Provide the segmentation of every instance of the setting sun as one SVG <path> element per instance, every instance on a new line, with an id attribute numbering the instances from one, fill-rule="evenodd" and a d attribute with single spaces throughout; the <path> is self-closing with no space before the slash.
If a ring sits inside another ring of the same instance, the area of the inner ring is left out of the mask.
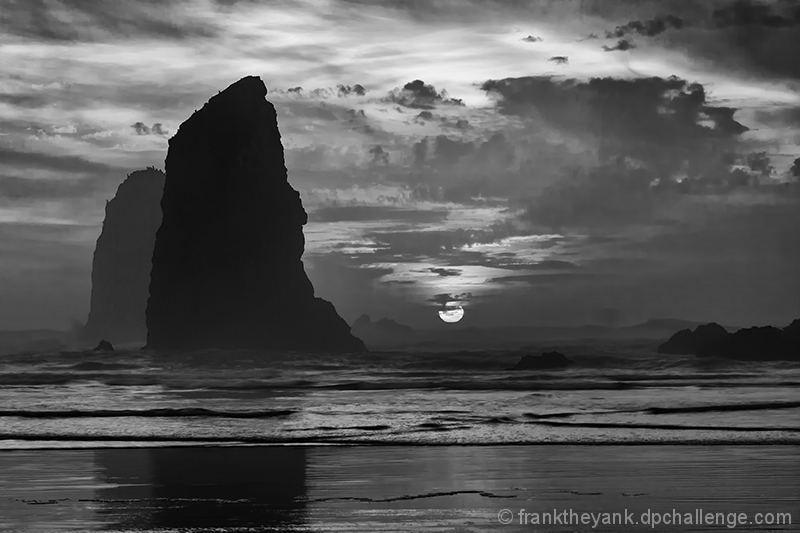
<path id="1" fill-rule="evenodd" d="M 449 323 L 454 323 L 459 322 L 463 318 L 464 314 L 464 309 L 459 305 L 453 305 L 455 306 L 448 305 L 445 309 L 439 310 L 438 314 L 442 321 Z"/>

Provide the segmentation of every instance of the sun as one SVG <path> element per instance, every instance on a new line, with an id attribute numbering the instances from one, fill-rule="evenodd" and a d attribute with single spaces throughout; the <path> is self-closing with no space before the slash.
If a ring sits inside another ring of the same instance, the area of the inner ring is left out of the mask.
<path id="1" fill-rule="evenodd" d="M 463 318 L 464 314 L 464 309 L 460 305 L 456 305 L 448 304 L 445 309 L 442 309 L 438 311 L 439 316 L 441 320 L 447 323 L 454 323 L 458 322 Z"/>

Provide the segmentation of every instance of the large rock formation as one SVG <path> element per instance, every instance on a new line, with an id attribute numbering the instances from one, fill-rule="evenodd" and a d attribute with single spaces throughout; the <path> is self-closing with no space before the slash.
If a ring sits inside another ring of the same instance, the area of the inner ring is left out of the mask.
<path id="1" fill-rule="evenodd" d="M 134 172 L 120 185 L 114 198 L 106 204 L 106 213 L 101 234 L 98 239 L 93 257 L 91 307 L 87 324 L 81 335 L 92 343 L 104 338 L 112 342 L 144 341 L 146 337 L 145 313 L 149 291 L 151 264 L 156 234 L 162 219 L 160 203 L 164 187 L 165 175 L 154 167 Z"/>
<path id="2" fill-rule="evenodd" d="M 166 165 L 166 182 L 162 201 L 163 221 L 156 238 L 147 311 L 148 347 L 160 349 L 188 349 L 205 347 L 344 352 L 365 350 L 364 344 L 350 333 L 349 325 L 339 317 L 331 303 L 314 297 L 314 289 L 305 272 L 301 258 L 304 250 L 303 226 L 308 220 L 299 195 L 288 183 L 284 155 L 274 106 L 264 98 L 268 91 L 259 77 L 245 77 L 218 94 L 182 124 L 170 142 Z"/>
<path id="3" fill-rule="evenodd" d="M 727 330 L 718 324 L 714 323 L 699 326 L 693 331 L 686 329 L 677 332 L 667 341 L 658 347 L 657 353 L 665 354 L 695 355 L 700 348 L 714 343 L 722 339 L 728 335 Z"/>

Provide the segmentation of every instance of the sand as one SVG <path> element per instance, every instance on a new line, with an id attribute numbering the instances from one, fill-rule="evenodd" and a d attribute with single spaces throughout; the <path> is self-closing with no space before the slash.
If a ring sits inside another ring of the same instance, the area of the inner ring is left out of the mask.
<path id="1" fill-rule="evenodd" d="M 65 530 L 146 531 L 188 529 L 192 531 L 443 531 L 447 532 L 522 531 L 717 531 L 730 529 L 732 513 L 737 513 L 736 531 L 800 531 L 800 446 L 610 446 L 544 445 L 540 446 L 508 446 L 198 447 L 0 451 L 0 530 L 37 531 Z M 718 512 L 723 523 L 671 526 L 640 523 L 648 512 L 693 519 Z M 790 513 L 792 525 L 739 524 L 740 520 L 755 521 L 757 513 Z M 616 518 L 640 522 L 601 524 Z"/>

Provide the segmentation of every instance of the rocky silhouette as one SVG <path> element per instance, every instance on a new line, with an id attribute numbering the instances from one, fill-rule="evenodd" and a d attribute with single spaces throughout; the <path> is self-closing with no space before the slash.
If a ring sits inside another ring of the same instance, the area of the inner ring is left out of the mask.
<path id="1" fill-rule="evenodd" d="M 684 329 L 676 333 L 667 341 L 659 346 L 657 352 L 663 354 L 690 355 L 696 355 L 699 348 L 716 342 L 724 338 L 728 333 L 726 329 L 716 323 L 709 323 L 709 324 L 697 326 L 694 331 L 688 329 Z"/>
<path id="2" fill-rule="evenodd" d="M 540 355 L 526 354 L 511 370 L 542 370 L 569 367 L 575 363 L 562 353 L 555 351 L 545 352 Z"/>
<path id="3" fill-rule="evenodd" d="M 781 329 L 770 326 L 741 329 L 713 343 L 700 347 L 697 352 L 697 357 L 717 357 L 737 360 L 760 361 L 768 361 L 783 360 L 800 361 L 800 337 L 797 333 L 796 320 L 789 327 Z"/>
<path id="4" fill-rule="evenodd" d="M 353 323 L 351 330 L 355 334 L 364 333 L 366 334 L 375 333 L 404 336 L 409 334 L 413 331 L 410 326 L 404 325 L 388 318 L 384 318 L 374 322 L 370 319 L 369 315 L 363 314 Z"/>
<path id="5" fill-rule="evenodd" d="M 394 350 L 403 348 L 413 344 L 418 340 L 416 331 L 409 326 L 401 324 L 389 318 L 383 318 L 374 322 L 367 314 L 362 315 L 352 324 L 351 331 L 354 335 L 363 340 L 367 347 L 371 350 Z"/>
<path id="6" fill-rule="evenodd" d="M 790 325 L 784 328 L 784 331 L 792 337 L 800 340 L 800 319 L 795 319 Z"/>
<path id="7" fill-rule="evenodd" d="M 146 337 L 145 311 L 149 292 L 151 262 L 156 234 L 162 218 L 160 203 L 163 191 L 165 176 L 161 171 L 152 167 L 134 172 L 120 185 L 114 198 L 107 203 L 102 231 L 97 241 L 93 259 L 91 305 L 88 321 L 82 333 L 87 340 L 107 339 L 113 342 L 144 341 Z"/>
<path id="8" fill-rule="evenodd" d="M 114 351 L 114 349 L 113 345 L 109 342 L 105 340 L 101 340 L 98 344 L 92 351 L 96 352 L 101 351 Z"/>
<path id="9" fill-rule="evenodd" d="M 303 225 L 308 221 L 298 192 L 289 185 L 275 108 L 266 98 L 267 90 L 260 77 L 245 77 L 218 94 L 182 124 L 170 142 L 166 163 L 166 180 L 162 202 L 163 221 L 156 236 L 147 313 L 148 347 L 159 349 L 187 349 L 209 347 L 342 352 L 366 350 L 362 341 L 350 334 L 350 328 L 329 302 L 314 297 L 314 289 L 308 278 L 301 259 L 304 249 Z"/>

